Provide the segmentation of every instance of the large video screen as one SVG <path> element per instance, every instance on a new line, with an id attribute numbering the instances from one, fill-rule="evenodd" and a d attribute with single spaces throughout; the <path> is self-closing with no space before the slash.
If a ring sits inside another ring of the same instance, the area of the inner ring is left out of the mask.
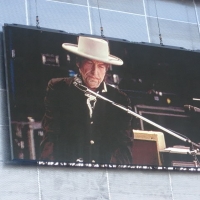
<path id="1" fill-rule="evenodd" d="M 76 34 L 67 33 L 62 31 L 26 26 L 5 24 L 3 28 L 5 61 L 9 111 L 12 160 L 19 162 L 30 162 L 43 165 L 106 167 L 117 168 L 172 169 L 193 168 L 198 169 L 200 156 L 199 150 L 200 132 L 200 52 L 169 46 L 144 43 L 136 43 L 123 40 L 92 35 Z"/>

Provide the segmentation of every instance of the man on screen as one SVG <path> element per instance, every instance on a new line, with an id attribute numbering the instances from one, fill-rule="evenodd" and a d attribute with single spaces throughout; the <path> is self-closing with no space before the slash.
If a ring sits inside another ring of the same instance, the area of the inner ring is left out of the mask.
<path id="1" fill-rule="evenodd" d="M 76 78 L 59 78 L 50 80 L 47 89 L 45 100 L 45 107 L 46 111 L 42 123 L 44 131 L 44 138 L 41 144 L 41 160 L 74 162 L 97 163 L 128 164 L 132 164 L 132 155 L 131 151 L 132 141 L 131 116 L 122 110 L 107 102 L 92 95 L 87 95 L 82 91 L 75 87 L 74 82 Z M 123 105 L 127 107 L 130 106 L 130 101 L 125 94 L 117 89 L 112 87 L 104 82 L 105 75 L 110 65 L 122 65 L 124 61 L 114 56 L 109 54 L 109 49 L 108 42 L 102 39 L 98 39 L 80 36 L 79 38 L 78 45 L 66 43 L 62 45 L 64 49 L 77 55 L 77 66 L 79 69 L 79 76 L 82 84 L 91 90 L 115 102 Z"/>

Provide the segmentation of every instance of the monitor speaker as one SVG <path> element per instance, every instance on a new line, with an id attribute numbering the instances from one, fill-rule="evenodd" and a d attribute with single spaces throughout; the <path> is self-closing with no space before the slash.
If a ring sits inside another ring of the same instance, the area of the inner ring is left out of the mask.
<path id="1" fill-rule="evenodd" d="M 132 150 L 133 160 L 133 164 L 136 165 L 147 165 L 162 166 L 159 150 L 163 150 L 166 148 L 164 134 L 161 132 L 153 131 L 133 130 L 134 140 Z"/>

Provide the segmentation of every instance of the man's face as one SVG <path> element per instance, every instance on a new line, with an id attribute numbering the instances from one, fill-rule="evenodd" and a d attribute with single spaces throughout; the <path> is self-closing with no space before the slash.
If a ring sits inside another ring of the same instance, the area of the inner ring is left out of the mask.
<path id="1" fill-rule="evenodd" d="M 81 63 L 77 64 L 79 65 L 79 70 L 83 80 L 86 86 L 90 89 L 94 90 L 99 87 L 99 86 L 104 79 L 106 72 L 108 68 L 109 64 L 107 64 L 103 62 L 94 60 L 84 59 Z"/>

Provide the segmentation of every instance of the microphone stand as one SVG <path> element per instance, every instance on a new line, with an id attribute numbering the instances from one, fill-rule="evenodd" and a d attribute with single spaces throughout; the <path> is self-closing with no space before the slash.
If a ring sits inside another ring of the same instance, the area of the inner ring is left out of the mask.
<path id="1" fill-rule="evenodd" d="M 199 162 L 196 156 L 196 155 L 199 151 L 200 147 L 200 145 L 197 144 L 193 142 L 188 138 L 186 138 L 177 134 L 158 124 L 136 113 L 131 110 L 120 104 L 116 103 L 113 101 L 91 90 L 82 84 L 79 78 L 75 78 L 75 81 L 73 82 L 74 86 L 78 88 L 80 90 L 84 92 L 87 96 L 90 95 L 94 96 L 100 99 L 104 100 L 121 109 L 125 111 L 129 114 L 138 118 L 139 118 L 144 121 L 156 127 L 181 140 L 191 145 L 191 147 L 190 154 L 194 157 L 195 161 L 194 160 L 195 166 L 195 167 L 199 167 Z M 194 149 L 194 146 L 197 147 L 197 150 Z"/>

